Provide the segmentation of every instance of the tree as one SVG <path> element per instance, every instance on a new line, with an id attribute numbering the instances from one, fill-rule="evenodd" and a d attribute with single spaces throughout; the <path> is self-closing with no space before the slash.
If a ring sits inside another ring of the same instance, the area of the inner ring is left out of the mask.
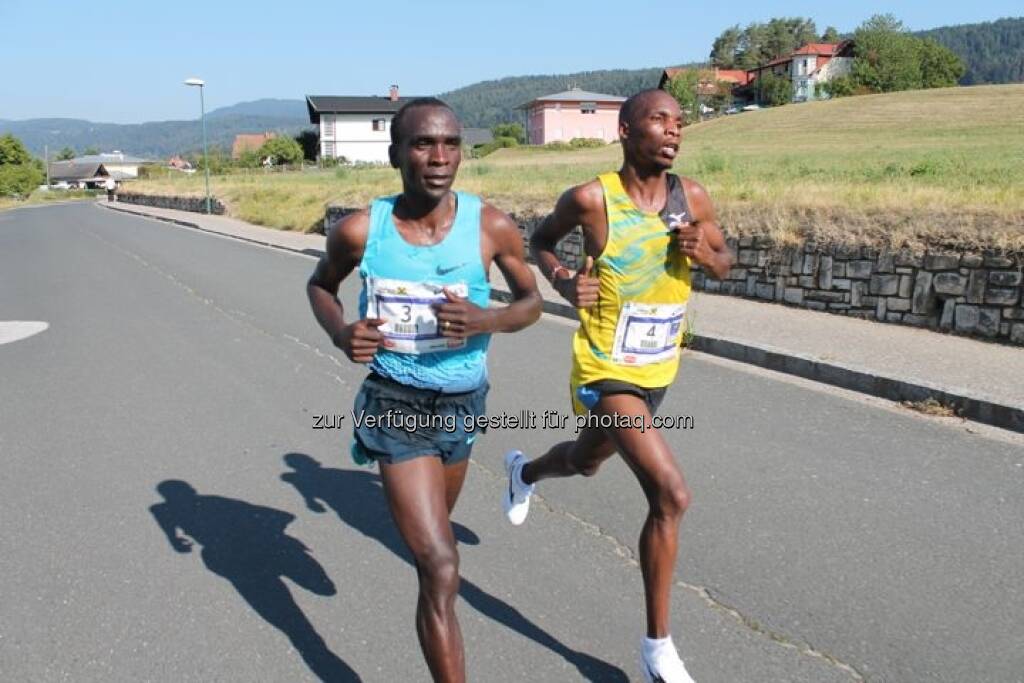
<path id="1" fill-rule="evenodd" d="M 826 43 L 832 43 L 832 44 L 840 42 L 841 38 L 836 28 L 832 26 L 828 26 L 821 37 L 821 42 Z"/>
<path id="2" fill-rule="evenodd" d="M 770 106 L 779 106 L 787 104 L 791 102 L 793 97 L 793 88 L 792 81 L 788 78 L 776 75 L 770 71 L 764 73 L 757 81 L 759 93 L 759 99 L 761 103 Z"/>
<path id="3" fill-rule="evenodd" d="M 0 166 L 9 165 L 19 165 L 31 163 L 32 158 L 20 140 L 11 134 L 6 134 L 0 137 Z"/>
<path id="4" fill-rule="evenodd" d="M 854 83 L 874 92 L 889 92 L 920 88 L 922 83 L 920 52 L 917 39 L 907 33 L 902 23 L 890 14 L 873 16 L 861 25 L 854 34 L 855 54 L 852 70 Z"/>
<path id="5" fill-rule="evenodd" d="M 57 155 L 55 160 L 69 160 L 75 158 L 76 154 L 73 148 L 65 146 Z"/>
<path id="6" fill-rule="evenodd" d="M 752 23 L 741 31 L 738 26 L 728 27 L 714 41 L 710 57 L 712 64 L 720 68 L 730 68 L 751 69 L 764 64 L 779 56 L 787 55 L 805 44 L 818 41 L 815 22 L 809 18 L 790 17 L 792 18 L 774 18 L 765 23 Z"/>
<path id="7" fill-rule="evenodd" d="M 83 153 L 84 156 L 92 155 L 96 155 L 100 154 L 100 150 L 94 146 L 89 146 Z"/>
<path id="8" fill-rule="evenodd" d="M 295 138 L 296 142 L 299 144 L 303 151 L 304 158 L 309 161 L 316 161 L 319 154 L 319 134 L 317 130 L 311 129 L 307 129 L 299 133 Z"/>
<path id="9" fill-rule="evenodd" d="M 20 198 L 25 198 L 44 181 L 44 176 L 35 163 L 29 163 L 23 164 L 8 164 L 0 165 L 0 196 L 12 196 Z"/>
<path id="10" fill-rule="evenodd" d="M 962 59 L 952 51 L 933 40 L 927 38 L 919 40 L 921 72 L 921 87 L 926 88 L 952 87 L 956 85 L 965 73 L 966 67 Z"/>
<path id="11" fill-rule="evenodd" d="M 891 15 L 874 15 L 858 28 L 855 34 L 855 55 L 852 71 L 853 86 L 873 92 L 888 92 L 915 89 L 954 86 L 965 73 L 965 65 L 957 55 L 947 48 L 928 38 L 918 38 L 907 32 L 902 23 Z"/>
<path id="12" fill-rule="evenodd" d="M 524 144 L 526 140 L 525 132 L 521 124 L 517 123 L 500 123 L 492 127 L 492 132 L 495 139 L 500 138 L 512 138 L 519 144 Z"/>
<path id="13" fill-rule="evenodd" d="M 816 85 L 817 90 L 816 95 L 819 97 L 824 96 L 830 98 L 842 97 L 854 95 L 856 91 L 855 85 L 852 78 L 848 75 L 844 75 Z"/>
<path id="14" fill-rule="evenodd" d="M 698 87 L 700 79 L 700 72 L 695 69 L 687 69 L 680 72 L 667 83 L 665 89 L 678 103 L 683 115 L 685 125 L 699 121 L 699 106 Z"/>
<path id="15" fill-rule="evenodd" d="M 725 29 L 715 40 L 710 55 L 710 60 L 712 65 L 720 68 L 729 69 L 735 66 L 738 52 L 740 48 L 743 33 L 738 25 Z"/>
<path id="16" fill-rule="evenodd" d="M 274 164 L 300 164 L 303 158 L 303 149 L 296 140 L 285 136 L 279 136 L 266 141 L 259 149 L 259 154 L 261 158 L 272 157 Z"/>
<path id="17" fill-rule="evenodd" d="M 19 139 L 9 133 L 0 137 L 0 196 L 27 197 L 39 185 L 43 182 L 44 176 L 41 164 L 30 155 Z"/>

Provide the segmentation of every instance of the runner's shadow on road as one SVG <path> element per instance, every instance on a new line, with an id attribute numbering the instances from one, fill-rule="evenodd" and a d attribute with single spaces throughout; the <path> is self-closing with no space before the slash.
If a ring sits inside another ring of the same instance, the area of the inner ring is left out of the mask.
<path id="1" fill-rule="evenodd" d="M 291 513 L 221 496 L 198 494 L 192 486 L 181 480 L 164 480 L 155 489 L 166 500 L 151 507 L 150 511 L 176 553 L 191 553 L 193 542 L 201 547 L 200 556 L 207 569 L 229 581 L 239 594 L 263 619 L 286 635 L 312 672 L 324 681 L 351 683 L 361 680 L 354 670 L 332 652 L 296 603 L 283 577 L 317 595 L 331 596 L 336 594 L 336 588 L 324 570 L 300 540 L 287 534 L 285 528 L 296 518 Z"/>
<path id="2" fill-rule="evenodd" d="M 333 509 L 342 521 L 368 537 L 375 539 L 407 563 L 413 564 L 412 557 L 393 524 L 382 489 L 379 475 L 373 472 L 325 468 L 314 458 L 302 453 L 289 453 L 284 456 L 285 464 L 294 470 L 281 475 L 282 480 L 294 486 L 303 497 L 309 510 L 320 513 Z M 585 679 L 605 683 L 629 682 L 627 675 L 618 667 L 584 653 L 573 650 L 531 621 L 515 608 L 502 600 L 489 594 L 467 579 L 461 577 L 459 595 L 479 612 L 559 655 L 576 668 Z M 453 522 L 453 529 L 458 542 L 475 545 L 480 539 L 468 528 Z"/>

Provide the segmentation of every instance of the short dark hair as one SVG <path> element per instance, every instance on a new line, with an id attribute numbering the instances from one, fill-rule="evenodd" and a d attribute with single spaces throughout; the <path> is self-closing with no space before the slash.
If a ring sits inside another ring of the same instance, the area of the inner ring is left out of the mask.
<path id="1" fill-rule="evenodd" d="M 396 145 L 401 141 L 402 129 L 405 119 L 410 111 L 417 108 L 426 107 L 439 107 L 447 109 L 455 116 L 454 110 L 445 102 L 435 97 L 419 97 L 411 100 L 402 105 L 391 121 L 390 130 L 391 143 Z"/>
<path id="2" fill-rule="evenodd" d="M 658 88 L 650 88 L 638 92 L 628 97 L 622 105 L 619 112 L 619 123 L 625 123 L 632 124 L 636 115 L 640 105 L 653 94 L 658 93 L 669 94 L 665 91 Z"/>

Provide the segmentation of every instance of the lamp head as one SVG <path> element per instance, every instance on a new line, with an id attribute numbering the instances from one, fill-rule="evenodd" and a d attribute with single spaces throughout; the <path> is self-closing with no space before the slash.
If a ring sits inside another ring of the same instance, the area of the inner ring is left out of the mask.
<path id="1" fill-rule="evenodd" d="M 189 78 L 184 81 L 184 84 L 191 86 L 197 86 L 202 87 L 205 85 L 204 81 L 198 78 Z"/>

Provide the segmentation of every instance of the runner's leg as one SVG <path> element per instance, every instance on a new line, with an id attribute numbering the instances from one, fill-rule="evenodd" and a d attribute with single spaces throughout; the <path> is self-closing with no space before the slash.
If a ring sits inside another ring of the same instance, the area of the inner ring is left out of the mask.
<path id="1" fill-rule="evenodd" d="M 434 680 L 446 683 L 463 683 L 465 679 L 463 642 L 454 607 L 459 585 L 458 556 L 454 537 L 448 515 L 449 505 L 453 505 L 462 481 L 457 472 L 447 472 L 439 457 L 425 456 L 394 464 L 381 464 L 381 477 L 392 514 L 400 534 L 414 556 L 419 580 L 419 594 L 416 621 L 420 644 Z"/>
<path id="2" fill-rule="evenodd" d="M 580 431 L 579 437 L 574 441 L 567 441 L 556 444 L 548 452 L 524 465 L 521 474 L 523 482 L 529 485 L 546 478 L 565 477 L 576 475 L 591 476 L 597 472 L 601 464 L 615 453 L 615 443 L 599 428 L 587 427 Z"/>
<path id="3" fill-rule="evenodd" d="M 647 426 L 645 430 L 625 428 L 607 430 L 607 434 L 637 478 L 647 498 L 649 511 L 639 539 L 639 556 L 644 583 L 647 611 L 647 637 L 662 638 L 669 635 L 669 613 L 671 589 L 677 553 L 679 525 L 690 500 L 690 493 L 683 475 L 661 433 L 650 426 L 651 414 L 645 402 L 635 395 L 622 393 L 603 396 L 593 410 L 598 414 L 616 415 L 632 420 L 642 415 Z"/>

